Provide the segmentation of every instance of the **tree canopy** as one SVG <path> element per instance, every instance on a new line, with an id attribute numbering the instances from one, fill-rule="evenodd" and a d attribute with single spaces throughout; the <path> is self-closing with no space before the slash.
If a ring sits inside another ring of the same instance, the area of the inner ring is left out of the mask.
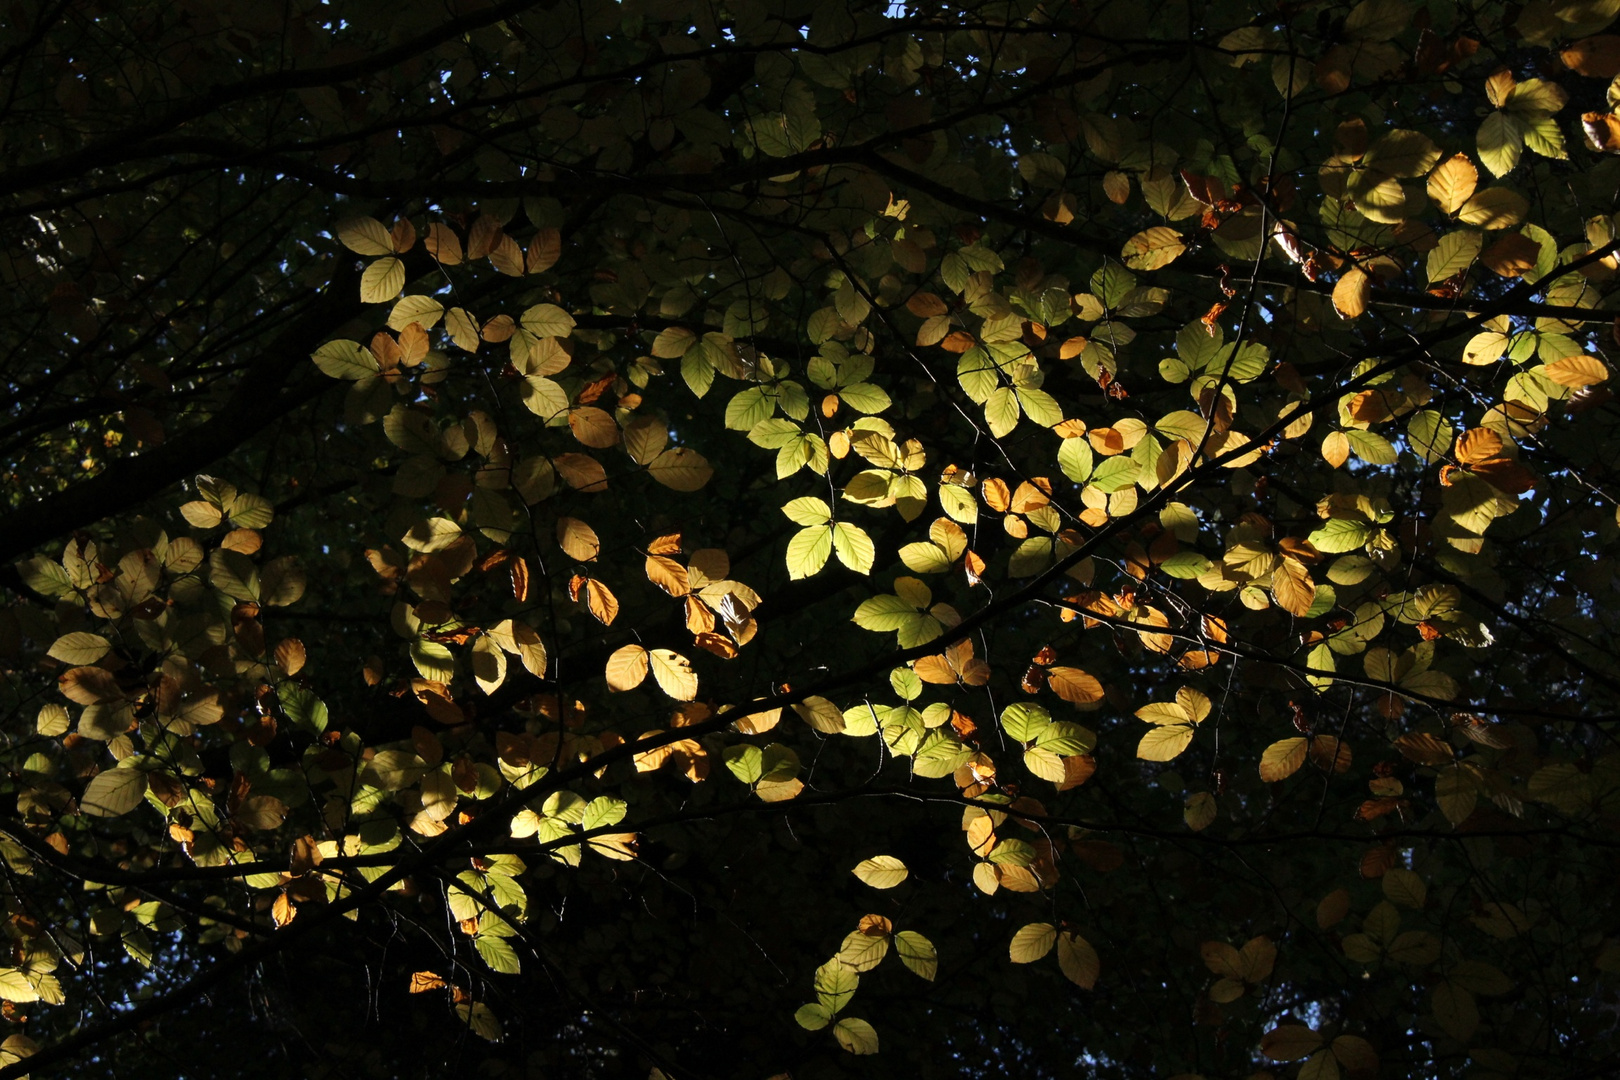
<path id="1" fill-rule="evenodd" d="M 1610 394 L 1620 227 L 1620 0 L 798 2 L 794 0 L 18 1 L 9 8 L 0 171 L 0 475 L 0 914 L 0 1076 L 377 1077 L 830 1077 L 1574 1078 L 1620 1070 L 1614 853 L 1620 842 L 1620 412 Z"/>

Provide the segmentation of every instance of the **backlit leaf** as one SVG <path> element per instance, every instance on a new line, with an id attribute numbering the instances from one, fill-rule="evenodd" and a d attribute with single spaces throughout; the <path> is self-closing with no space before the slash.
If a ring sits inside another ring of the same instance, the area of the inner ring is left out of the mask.
<path id="1" fill-rule="evenodd" d="M 901 860 L 892 856 L 882 855 L 863 860 L 852 870 L 856 877 L 864 883 L 876 889 L 890 889 L 900 884 L 908 875 L 909 871 Z"/>

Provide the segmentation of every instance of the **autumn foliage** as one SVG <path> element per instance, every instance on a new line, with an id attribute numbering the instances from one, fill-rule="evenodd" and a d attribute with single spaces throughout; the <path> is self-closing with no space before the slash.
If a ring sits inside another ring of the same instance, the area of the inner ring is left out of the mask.
<path id="1" fill-rule="evenodd" d="M 243 1056 L 294 1076 L 737 1077 L 1064 1075 L 1201 1078 L 1583 1077 L 1620 1071 L 1613 852 L 1620 839 L 1620 433 L 1611 385 L 1620 274 L 1620 0 L 920 4 L 608 3 L 18 3 L 8 18 L 3 199 L 0 785 L 0 1076 L 241 1076 Z"/>

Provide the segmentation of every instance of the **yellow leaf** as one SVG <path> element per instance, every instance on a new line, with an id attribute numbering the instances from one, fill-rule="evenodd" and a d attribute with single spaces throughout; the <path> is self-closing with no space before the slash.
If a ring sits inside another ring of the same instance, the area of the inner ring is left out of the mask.
<path id="1" fill-rule="evenodd" d="M 105 637 L 92 633 L 80 631 L 66 634 L 56 639 L 47 652 L 48 656 L 63 663 L 73 665 L 91 665 L 102 659 L 111 649 L 111 644 Z"/>
<path id="2" fill-rule="evenodd" d="M 1603 382 L 1609 378 L 1609 372 L 1601 360 L 1589 354 L 1582 353 L 1565 357 L 1545 366 L 1542 372 L 1549 378 L 1561 385 L 1578 388 Z"/>
<path id="3" fill-rule="evenodd" d="M 668 430 L 665 424 L 656 417 L 644 417 L 635 418 L 624 430 L 623 439 L 626 452 L 639 464 L 648 465 L 660 456 L 668 442 Z"/>
<path id="4" fill-rule="evenodd" d="M 605 673 L 607 684 L 611 691 L 626 691 L 639 685 L 645 678 L 649 668 L 648 651 L 639 645 L 631 644 L 622 647 L 614 652 L 607 661 Z"/>
<path id="5" fill-rule="evenodd" d="M 1239 980 L 1243 980 L 1245 968 L 1243 957 L 1235 947 L 1224 942 L 1210 941 L 1200 945 L 1200 954 L 1208 969 L 1216 975 Z"/>
<path id="6" fill-rule="evenodd" d="M 547 652 L 538 633 L 532 626 L 517 620 L 507 619 L 486 630 L 485 634 L 504 651 L 518 656 L 526 669 L 538 677 L 545 678 L 547 663 Z"/>
<path id="7" fill-rule="evenodd" d="M 654 678 L 665 693 L 676 700 L 691 701 L 697 696 L 698 679 L 688 659 L 669 649 L 651 649 L 648 654 Z"/>
<path id="8" fill-rule="evenodd" d="M 1405 734 L 1394 740 L 1394 746 L 1403 756 L 1421 765 L 1430 766 L 1451 765 L 1456 758 L 1451 747 L 1432 734 L 1414 732 Z"/>
<path id="9" fill-rule="evenodd" d="M 391 255 L 395 249 L 392 238 L 387 228 L 378 220 L 368 217 L 358 217 L 339 222 L 333 229 L 339 241 L 355 253 L 366 256 Z"/>
<path id="10" fill-rule="evenodd" d="M 595 560 L 600 551 L 601 545 L 597 533 L 586 523 L 573 517 L 562 517 L 557 520 L 556 529 L 558 542 L 566 554 L 577 561 L 586 562 Z"/>
<path id="11" fill-rule="evenodd" d="M 1525 197 L 1508 188 L 1497 186 L 1480 191 L 1470 198 L 1458 213 L 1459 220 L 1476 227 L 1488 230 L 1506 229 L 1519 224 L 1528 212 L 1529 204 Z"/>
<path id="12" fill-rule="evenodd" d="M 1343 465 L 1348 459 L 1350 452 L 1350 445 L 1347 435 L 1341 431 L 1332 431 L 1324 438 L 1321 451 L 1324 459 L 1330 466 L 1336 469 Z"/>
<path id="13" fill-rule="evenodd" d="M 1303 564 L 1291 558 L 1283 558 L 1273 571 L 1271 589 L 1279 606 L 1293 615 L 1303 617 L 1313 605 L 1315 597 L 1315 585 Z"/>
<path id="14" fill-rule="evenodd" d="M 618 445 L 621 431 L 612 416 L 604 410 L 593 406 L 584 406 L 568 411 L 568 426 L 580 443 L 593 448 L 602 449 Z"/>
<path id="15" fill-rule="evenodd" d="M 1047 684 L 1062 699 L 1073 704 L 1084 706 L 1101 702 L 1104 696 L 1104 688 L 1095 677 L 1077 668 L 1059 666 L 1046 669 Z"/>
<path id="16" fill-rule="evenodd" d="M 1351 321 L 1365 313 L 1370 296 L 1371 284 L 1368 275 L 1358 267 L 1351 267 L 1341 275 L 1332 292 L 1333 305 L 1342 317 Z"/>
<path id="17" fill-rule="evenodd" d="M 521 247 L 509 236 L 500 233 L 488 254 L 491 263 L 500 273 L 515 277 L 522 276 L 524 272 L 524 257 Z"/>
<path id="18" fill-rule="evenodd" d="M 665 555 L 649 555 L 645 562 L 645 571 L 649 581 L 672 597 L 686 596 L 691 590 L 687 569 L 673 559 Z M 712 629 L 713 624 L 711 618 L 706 626 L 696 629 Z"/>
<path id="19" fill-rule="evenodd" d="M 653 479 L 674 490 L 686 492 L 696 491 L 705 486 L 713 475 L 713 469 L 702 455 L 686 447 L 676 447 L 665 450 L 647 465 L 648 470 Z"/>
<path id="20" fill-rule="evenodd" d="M 847 1017 L 838 1021 L 832 1029 L 836 1040 L 843 1049 L 855 1055 L 872 1055 L 879 1052 L 879 1041 L 877 1033 L 867 1021 L 856 1018 Z"/>
<path id="21" fill-rule="evenodd" d="M 1180 755 L 1191 743 L 1195 729 L 1190 725 L 1157 725 L 1140 740 L 1136 756 L 1143 760 L 1161 762 L 1171 760 Z"/>
<path id="22" fill-rule="evenodd" d="M 1057 940 L 1057 930 L 1051 923 L 1035 923 L 1024 926 L 1015 933 L 1009 948 L 1010 959 L 1015 963 L 1029 963 L 1039 960 L 1049 953 Z"/>
<path id="23" fill-rule="evenodd" d="M 1296 772 L 1305 761 L 1308 747 L 1308 740 L 1302 736 L 1282 740 L 1272 744 L 1263 752 L 1259 768 L 1261 779 L 1266 782 L 1273 782 L 1282 780 Z"/>
<path id="24" fill-rule="evenodd" d="M 1217 815 L 1218 808 L 1215 796 L 1209 792 L 1196 792 L 1186 797 L 1184 809 L 1184 821 L 1193 831 L 1201 831 L 1213 823 Z"/>
<path id="25" fill-rule="evenodd" d="M 398 258 L 390 256 L 377 260 L 368 266 L 362 275 L 360 286 L 360 300 L 365 303 L 387 302 L 398 296 L 405 283 L 405 264 Z"/>
<path id="26" fill-rule="evenodd" d="M 852 872 L 861 881 L 871 887 L 878 889 L 887 889 L 895 887 L 905 880 L 909 872 L 903 861 L 893 856 L 881 855 L 864 860 L 855 866 Z"/>
<path id="27" fill-rule="evenodd" d="M 1446 215 L 1455 214 L 1474 193 L 1478 182 L 1478 171 L 1467 156 L 1459 153 L 1441 163 L 1430 175 L 1427 182 L 1427 193 Z"/>
<path id="28" fill-rule="evenodd" d="M 1177 231 L 1167 226 L 1155 226 L 1133 235 L 1125 244 L 1122 250 L 1122 257 L 1126 265 L 1134 270 L 1151 271 L 1169 264 L 1185 251 L 1185 241 Z"/>

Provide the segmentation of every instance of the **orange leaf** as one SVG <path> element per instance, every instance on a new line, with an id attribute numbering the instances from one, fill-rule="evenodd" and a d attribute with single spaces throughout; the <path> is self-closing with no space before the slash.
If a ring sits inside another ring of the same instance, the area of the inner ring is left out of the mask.
<path id="1" fill-rule="evenodd" d="M 1507 494 L 1514 495 L 1521 494 L 1530 490 L 1536 486 L 1536 478 L 1529 470 L 1514 460 L 1506 458 L 1495 458 L 1471 466 L 1471 471 L 1484 479 L 1499 490 Z"/>
<path id="2" fill-rule="evenodd" d="M 1497 432 L 1487 428 L 1475 428 L 1467 431 L 1458 437 L 1455 449 L 1455 456 L 1461 464 L 1472 465 L 1495 458 L 1499 455 L 1503 445 L 1501 437 Z"/>
<path id="3" fill-rule="evenodd" d="M 687 569 L 673 559 L 663 555 L 648 555 L 645 564 L 645 570 L 648 580 L 673 597 L 685 596 L 690 590 Z"/>
<path id="4" fill-rule="evenodd" d="M 920 658 L 913 664 L 913 669 L 919 678 L 926 683 L 941 685 L 956 685 L 957 676 L 942 654 Z"/>
<path id="5" fill-rule="evenodd" d="M 540 229 L 531 241 L 526 255 L 525 268 L 528 274 L 541 273 L 550 268 L 557 262 L 561 254 L 561 243 L 559 230 L 555 228 Z"/>
<path id="6" fill-rule="evenodd" d="M 981 488 L 982 495 L 986 503 L 994 510 L 1000 513 L 1006 513 L 1011 505 L 1011 494 L 1007 484 L 998 478 L 986 479 Z"/>
<path id="7" fill-rule="evenodd" d="M 619 611 L 619 602 L 607 586 L 593 579 L 585 581 L 586 605 L 591 614 L 605 625 L 611 625 Z"/>
<path id="8" fill-rule="evenodd" d="M 1456 758 L 1451 747 L 1433 734 L 1413 732 L 1398 737 L 1394 742 L 1395 748 L 1405 757 L 1420 765 L 1433 766 L 1452 764 Z"/>
<path id="9" fill-rule="evenodd" d="M 575 453 L 564 453 L 553 459 L 553 464 L 557 472 L 568 486 L 583 492 L 600 492 L 607 488 L 607 480 L 605 470 L 600 462 L 587 455 Z"/>
<path id="10" fill-rule="evenodd" d="M 1561 359 L 1545 366 L 1544 373 L 1550 378 L 1561 385 L 1573 387 L 1591 386 L 1609 379 L 1609 372 L 1601 360 L 1589 354 L 1576 354 Z"/>
<path id="11" fill-rule="evenodd" d="M 414 972 L 410 979 L 409 992 L 413 994 L 427 992 L 447 986 L 446 980 L 431 971 Z"/>
<path id="12" fill-rule="evenodd" d="M 509 565 L 512 594 L 517 601 L 522 602 L 527 601 L 529 594 L 529 572 L 526 560 L 520 557 L 513 557 Z"/>
<path id="13" fill-rule="evenodd" d="M 1492 271 L 1503 277 L 1517 277 L 1534 268 L 1539 260 L 1541 248 L 1539 244 L 1520 233 L 1507 233 L 1502 236 L 1481 254 L 1480 259 Z"/>
<path id="14" fill-rule="evenodd" d="M 1353 267 L 1344 272 L 1336 283 L 1332 293 L 1332 302 L 1341 316 L 1348 320 L 1352 320 L 1365 313 L 1370 296 L 1371 283 L 1367 274 L 1359 268 Z"/>
<path id="15" fill-rule="evenodd" d="M 914 294 L 906 301 L 906 309 L 920 318 L 930 318 L 947 314 L 949 309 L 946 303 L 938 296 L 930 292 L 919 292 Z"/>
<path id="16" fill-rule="evenodd" d="M 656 537 L 648 546 L 646 551 L 651 555 L 673 555 L 681 552 L 681 533 L 677 532 Z"/>
<path id="17" fill-rule="evenodd" d="M 1105 695 L 1103 686 L 1095 677 L 1079 669 L 1065 666 L 1055 666 L 1047 670 L 1047 685 L 1062 699 L 1075 705 L 1089 705 L 1102 701 Z"/>
<path id="18" fill-rule="evenodd" d="M 569 426 L 578 441 L 587 446 L 598 449 L 612 447 L 620 441 L 620 430 L 610 414 L 594 406 L 584 406 L 570 411 L 568 415 Z"/>
<path id="19" fill-rule="evenodd" d="M 1606 79 L 1611 79 L 1620 72 L 1620 36 L 1610 35 L 1598 35 L 1574 42 L 1561 51 L 1560 58 L 1566 66 L 1584 76 Z"/>

